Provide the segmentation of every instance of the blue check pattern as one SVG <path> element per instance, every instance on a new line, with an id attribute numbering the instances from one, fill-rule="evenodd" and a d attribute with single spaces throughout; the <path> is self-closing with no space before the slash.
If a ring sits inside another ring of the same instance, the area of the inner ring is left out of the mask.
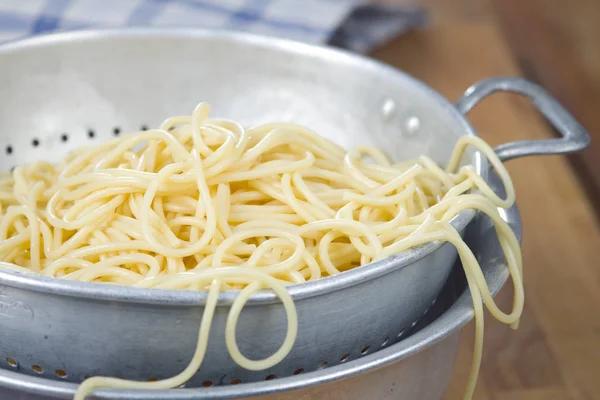
<path id="1" fill-rule="evenodd" d="M 426 13 L 418 7 L 404 6 L 393 7 L 369 4 L 363 0 L 0 0 L 0 43 L 50 32 L 90 28 L 111 28 L 133 26 L 188 27 L 237 30 L 319 44 L 328 43 L 360 52 L 364 52 L 383 43 L 391 37 L 411 28 L 419 26 L 425 22 Z"/>

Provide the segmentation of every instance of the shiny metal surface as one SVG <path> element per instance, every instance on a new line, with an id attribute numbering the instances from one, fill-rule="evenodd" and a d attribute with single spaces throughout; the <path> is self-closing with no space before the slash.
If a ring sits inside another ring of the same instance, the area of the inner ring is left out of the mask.
<path id="1" fill-rule="evenodd" d="M 467 290 L 461 264 L 457 263 L 437 302 L 424 319 L 415 328 L 416 332 L 395 344 L 353 361 L 316 371 L 270 381 L 207 388 L 181 389 L 162 391 L 103 390 L 96 393 L 95 399 L 160 400 L 217 400 L 247 398 L 259 400 L 314 400 L 328 398 L 334 395 L 350 400 L 385 400 L 442 399 L 452 372 L 461 328 L 473 317 L 471 298 Z M 492 294 L 496 294 L 508 277 L 507 267 L 492 224 L 485 218 L 478 218 L 468 227 L 465 237 L 481 265 Z M 0 398 L 13 398 L 17 396 L 22 400 L 70 399 L 74 395 L 75 384 L 28 376 L 11 371 L 0 371 Z M 518 209 L 514 205 L 504 216 L 521 241 L 522 227 Z M 498 180 L 492 175 L 492 184 L 498 186 Z"/>
<path id="2" fill-rule="evenodd" d="M 345 146 L 369 143 L 388 150 L 393 159 L 404 159 L 425 153 L 444 165 L 458 136 L 475 134 L 466 120 L 452 104 L 423 83 L 386 65 L 341 51 L 236 33 L 137 29 L 122 31 L 78 32 L 32 39 L 0 47 L 0 149 L 5 149 L 0 169 L 41 159 L 57 160 L 76 145 L 97 143 L 116 134 L 158 124 L 165 117 L 189 112 L 198 101 L 207 100 L 213 105 L 214 113 L 249 124 L 278 120 L 299 122 Z M 110 375 L 136 379 L 163 378 L 177 373 L 189 362 L 206 293 L 144 289 L 56 280 L 0 270 L 0 366 L 47 379 L 58 379 L 57 370 L 67 372 L 66 381 L 79 382 L 87 375 Z M 268 375 L 289 376 L 299 369 L 309 372 L 356 358 L 400 337 L 426 312 L 447 279 L 457 254 L 451 246 L 434 243 L 333 277 L 289 287 L 299 313 L 299 335 L 290 356 L 268 371 L 252 372 L 241 369 L 227 355 L 223 335 L 225 319 L 235 292 L 221 294 L 204 364 L 189 384 L 196 387 L 206 381 L 223 385 L 237 379 L 246 382 L 263 381 Z M 249 358 L 262 358 L 274 351 L 284 338 L 285 324 L 283 310 L 271 292 L 259 293 L 251 299 L 238 324 L 239 347 Z M 460 214 L 453 222 L 462 231 L 475 213 Z M 471 160 L 486 178 L 488 164 L 474 153 Z"/>

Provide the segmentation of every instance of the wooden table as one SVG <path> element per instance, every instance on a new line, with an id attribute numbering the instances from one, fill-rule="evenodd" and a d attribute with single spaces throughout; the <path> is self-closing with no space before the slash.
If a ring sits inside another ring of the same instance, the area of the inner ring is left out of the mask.
<path id="1" fill-rule="evenodd" d="M 514 331 L 487 316 L 484 358 L 475 400 L 527 400 L 600 399 L 600 230 L 594 205 L 600 205 L 600 14 L 600 1 L 516 0 L 420 0 L 432 12 L 432 20 L 427 28 L 410 33 L 373 52 L 373 56 L 406 71 L 424 81 L 452 100 L 457 99 L 468 86 L 480 79 L 496 75 L 520 75 L 541 83 L 575 114 L 589 131 L 597 135 L 591 149 L 582 155 L 567 158 L 558 156 L 529 158 L 511 161 L 508 166 L 514 180 L 524 224 L 524 257 L 526 304 L 520 330 Z M 478 106 L 469 116 L 480 135 L 493 145 L 523 139 L 547 138 L 553 135 L 550 128 L 525 100 L 512 95 L 496 94 Z M 447 395 L 448 400 L 462 398 L 472 354 L 473 325 L 465 329 L 455 375 Z M 499 304 L 509 309 L 513 288 L 506 286 L 499 295 Z"/>

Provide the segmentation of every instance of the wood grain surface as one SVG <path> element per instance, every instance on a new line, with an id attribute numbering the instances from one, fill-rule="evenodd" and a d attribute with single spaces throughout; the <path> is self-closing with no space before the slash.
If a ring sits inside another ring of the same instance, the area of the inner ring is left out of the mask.
<path id="1" fill-rule="evenodd" d="M 600 399 L 600 231 L 594 206 L 600 204 L 600 51 L 600 2 L 596 0 L 567 1 L 549 0 L 457 0 L 420 0 L 433 13 L 429 26 L 404 36 L 373 52 L 372 56 L 408 72 L 430 85 L 452 100 L 456 100 L 468 86 L 481 79 L 497 75 L 523 76 L 542 84 L 576 115 L 593 136 L 594 146 L 582 155 L 567 158 L 559 156 L 533 157 L 511 161 L 508 166 L 514 180 L 524 224 L 523 254 L 524 258 L 526 304 L 520 329 L 516 332 L 487 316 L 483 365 L 475 400 L 577 400 Z M 497 94 L 484 101 L 469 116 L 479 134 L 493 145 L 515 140 L 553 137 L 553 131 L 527 101 L 514 95 Z M 447 400 L 462 399 L 472 354 L 473 328 L 471 324 L 464 332 L 454 378 L 447 394 Z M 499 295 L 499 302 L 506 310 L 510 305 L 513 290 L 508 284 Z"/>

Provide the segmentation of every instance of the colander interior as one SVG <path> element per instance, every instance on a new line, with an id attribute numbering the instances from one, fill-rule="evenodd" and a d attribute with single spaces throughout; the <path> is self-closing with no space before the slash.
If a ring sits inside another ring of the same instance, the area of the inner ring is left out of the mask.
<path id="1" fill-rule="evenodd" d="M 102 33 L 70 34 L 31 40 L 28 45 L 8 45 L 0 50 L 0 91 L 2 98 L 0 105 L 0 169 L 7 170 L 16 165 L 42 159 L 56 161 L 77 145 L 92 145 L 123 133 L 155 127 L 166 117 L 190 113 L 199 101 L 209 101 L 213 108 L 212 116 L 237 120 L 246 125 L 277 121 L 293 121 L 304 125 L 346 147 L 359 144 L 371 144 L 386 150 L 389 156 L 396 160 L 427 154 L 440 163 L 445 163 L 458 136 L 470 133 L 470 129 L 446 100 L 412 78 L 376 63 L 342 53 L 286 41 L 274 42 L 258 38 L 225 33 L 218 35 L 204 33 L 147 31 L 115 34 Z"/>

